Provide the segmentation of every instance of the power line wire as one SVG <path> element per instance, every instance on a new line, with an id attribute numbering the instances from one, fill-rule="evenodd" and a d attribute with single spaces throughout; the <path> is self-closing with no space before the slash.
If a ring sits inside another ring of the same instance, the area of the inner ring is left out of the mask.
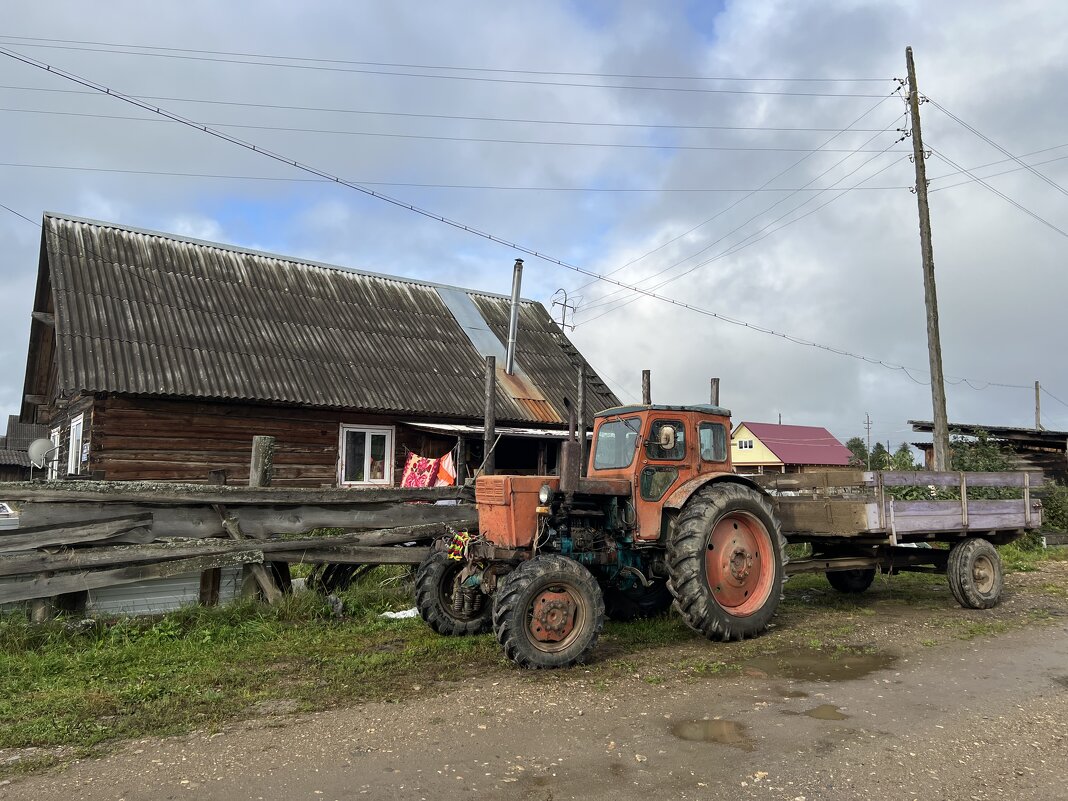
<path id="1" fill-rule="evenodd" d="M 706 187 L 682 188 L 663 187 L 645 188 L 621 187 L 583 187 L 462 184 L 369 181 L 357 179 L 350 179 L 363 185 L 459 190 L 498 190 L 607 193 L 730 193 L 758 191 L 769 192 L 798 191 L 819 192 L 821 188 L 777 189 L 754 190 L 747 188 Z M 13 162 L 0 162 L 0 167 L 119 174 L 192 178 L 287 182 L 296 183 L 333 183 L 327 179 L 317 178 L 275 177 L 269 176 L 112 168 L 69 165 Z M 883 191 L 908 189 L 905 185 L 896 186 L 862 187 L 858 188 Z"/>
<path id="2" fill-rule="evenodd" d="M 224 58 L 138 51 L 118 49 L 103 49 L 74 46 L 57 47 L 52 45 L 21 43 L 7 47 L 32 47 L 163 58 L 203 62 L 237 64 L 312 71 L 451 81 L 473 82 L 510 85 L 545 86 L 560 88 L 580 88 L 720 95 L 788 96 L 822 98 L 873 98 L 882 96 L 865 93 L 842 93 L 799 91 L 781 91 L 680 86 L 657 86 L 626 84 L 586 83 L 574 81 L 537 80 L 466 75 L 437 74 L 426 72 L 401 72 L 378 68 L 362 67 L 335 67 L 290 63 L 282 63 L 242 58 Z M 18 50 L 7 49 L 7 52 L 30 58 Z"/>
<path id="3" fill-rule="evenodd" d="M 826 132 L 840 130 L 835 128 L 819 128 L 766 126 L 728 126 L 682 125 L 551 120 L 481 116 L 436 114 L 405 112 L 393 112 L 333 107 L 303 106 L 284 104 L 252 102 L 138 94 L 128 95 L 143 100 L 277 110 L 383 116 L 410 117 L 467 121 L 479 121 L 536 124 L 632 128 L 714 130 L 792 132 Z M 97 92 L 90 91 L 0 84 L 0 89 L 58 94 L 97 96 Z M 861 132 L 870 132 L 874 129 L 852 129 Z"/>
<path id="4" fill-rule="evenodd" d="M 737 146 L 588 142 L 532 140 L 482 137 L 471 137 L 328 129 L 215 122 L 205 121 L 196 124 L 220 128 L 366 137 L 431 141 L 568 147 L 589 147 L 635 149 L 700 151 L 749 152 L 797 152 L 860 153 L 872 151 L 849 149 L 827 149 L 773 146 Z M 156 123 L 160 120 L 139 117 L 103 115 L 73 112 L 31 110 L 27 113 L 36 113 Z M 22 112 L 22 110 L 0 108 L 0 111 Z"/>
<path id="5" fill-rule="evenodd" d="M 40 224 L 10 207 L 0 203 L 0 207 L 14 215 L 39 228 L 41 227 Z"/>
<path id="6" fill-rule="evenodd" d="M 222 55 L 246 58 L 268 58 L 283 61 L 295 61 L 325 64 L 336 64 L 414 69 L 434 69 L 462 71 L 557 76 L 592 77 L 659 80 L 690 80 L 752 82 L 886 82 L 888 78 L 796 77 L 738 77 L 677 75 L 633 74 L 538 70 L 382 62 L 339 59 L 183 48 L 133 44 L 8 35 L 3 34 L 0 38 L 25 42 L 24 46 L 47 47 L 54 49 L 82 49 L 57 46 L 60 45 L 78 45 L 108 48 L 134 48 L 175 53 L 207 55 Z M 29 44 L 33 42 L 50 44 Z"/>
<path id="7" fill-rule="evenodd" d="M 968 175 L 981 185 L 1016 208 L 1052 230 L 1067 238 L 1068 232 L 1055 225 L 1010 197 L 970 171 L 962 167 L 940 151 L 928 144 L 928 149 L 955 168 Z"/>
<path id="8" fill-rule="evenodd" d="M 402 112 L 322 107 L 313 107 L 206 100 L 202 99 L 138 95 L 132 95 L 140 99 L 257 108 L 408 118 L 459 121 L 474 121 L 532 125 L 570 126 L 604 128 L 669 130 L 698 130 L 754 132 L 833 132 L 841 129 L 827 127 L 791 127 L 710 125 L 559 120 Z M 113 115 L 98 115 L 83 113 L 35 109 L 18 109 L 6 108 L 1 110 L 11 112 L 49 114 L 149 121 L 149 118 Z M 96 92 L 77 90 L 63 90 L 5 85 L 0 85 L 0 89 L 27 91 L 56 92 L 96 97 Z M 851 128 L 856 132 L 870 132 L 878 129 Z"/>
<path id="9" fill-rule="evenodd" d="M 1068 196 L 1068 191 L 1048 177 L 1034 169 L 1033 165 L 1027 164 L 993 140 L 954 114 L 937 102 L 929 98 L 929 102 L 936 108 L 976 136 L 1026 169 L 1041 180 L 1064 195 Z"/>
<path id="10" fill-rule="evenodd" d="M 754 191 L 735 201 L 692 228 L 673 237 L 641 255 L 634 258 L 619 267 L 609 271 L 607 275 L 614 275 L 634 264 L 693 233 L 739 205 L 755 193 Z M 880 107 L 894 93 L 890 93 L 881 99 L 846 127 L 838 131 L 821 145 L 817 150 L 822 149 Z M 808 159 L 813 154 L 809 153 L 772 177 L 758 188 L 758 191 L 768 187 L 775 181 L 795 168 Z M 575 288 L 576 292 L 588 287 L 593 283 L 588 281 Z"/>
<path id="11" fill-rule="evenodd" d="M 654 273 L 639 280 L 637 283 L 641 283 L 657 277 L 692 259 L 701 254 L 706 252 L 735 233 L 741 230 L 750 223 L 766 214 L 798 193 L 797 191 L 793 191 L 785 197 L 781 198 L 770 206 L 747 220 L 708 245 L 684 258 Z M 808 199 L 801 204 L 757 231 L 751 234 L 740 242 L 736 244 L 735 249 L 718 255 L 688 270 L 683 271 L 678 275 L 653 287 L 654 290 L 658 289 L 674 280 L 688 274 L 698 267 L 703 266 L 715 260 L 738 250 L 747 245 L 742 244 L 748 239 L 762 232 L 771 225 L 811 202 L 820 194 L 824 191 L 832 190 L 834 185 L 822 190 L 813 197 Z M 835 163 L 813 178 L 801 188 L 807 188 L 843 164 L 850 156 L 846 156 Z M 891 122 L 868 140 L 861 147 L 865 147 L 883 133 L 888 132 L 894 123 Z M 858 170 L 872 161 L 875 157 L 868 159 L 859 167 L 839 178 L 835 183 L 839 183 L 852 175 Z M 586 310 L 605 305 L 606 299 L 602 298 L 596 303 L 587 305 Z M 891 147 L 902 139 L 899 139 L 889 145 L 881 151 L 877 151 L 877 155 L 888 152 Z M 619 294 L 618 290 L 608 294 L 610 296 Z M 629 305 L 629 301 L 622 305 Z M 603 314 L 597 316 L 600 318 Z"/>

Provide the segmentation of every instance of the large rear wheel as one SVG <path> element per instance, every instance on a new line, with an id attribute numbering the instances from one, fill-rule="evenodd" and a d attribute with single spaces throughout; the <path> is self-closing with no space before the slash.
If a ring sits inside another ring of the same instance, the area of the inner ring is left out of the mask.
<path id="1" fill-rule="evenodd" d="M 484 633 L 490 629 L 492 608 L 489 599 L 478 588 L 461 588 L 459 578 L 465 563 L 450 559 L 445 553 L 434 552 L 422 562 L 416 574 L 415 585 L 416 605 L 420 615 L 435 632 L 448 636 L 458 636 Z"/>
<path id="2" fill-rule="evenodd" d="M 756 489 L 741 484 L 721 483 L 704 487 L 691 497 L 680 514 L 668 544 L 669 587 L 674 595 L 676 607 L 689 626 L 710 639 L 720 641 L 738 640 L 761 633 L 766 629 L 780 602 L 784 572 L 785 544 L 778 522 L 767 499 Z"/>
<path id="3" fill-rule="evenodd" d="M 498 583 L 493 606 L 493 629 L 507 656 L 521 666 L 531 668 L 556 668 L 569 666 L 584 659 L 594 647 L 604 623 L 604 603 L 600 587 L 591 573 L 578 562 L 559 555 L 548 554 L 535 557 L 521 564 Z"/>

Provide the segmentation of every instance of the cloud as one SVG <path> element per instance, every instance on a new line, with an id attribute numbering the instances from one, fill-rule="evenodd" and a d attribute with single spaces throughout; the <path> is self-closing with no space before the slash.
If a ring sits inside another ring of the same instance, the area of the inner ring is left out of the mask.
<path id="1" fill-rule="evenodd" d="M 627 90 L 504 82 L 599 83 L 598 77 L 450 71 L 461 80 L 375 74 L 443 71 L 318 63 L 333 70 L 280 68 L 196 60 L 26 47 L 14 48 L 132 94 L 261 104 L 243 106 L 153 101 L 205 123 L 361 132 L 361 136 L 242 128 L 227 131 L 349 179 L 442 187 L 375 186 L 376 190 L 596 272 L 610 272 L 650 252 L 615 276 L 645 287 L 704 263 L 657 292 L 749 323 L 910 368 L 908 373 L 799 344 L 644 297 L 574 330 L 574 341 L 622 394 L 638 392 L 640 369 L 652 368 L 657 401 L 704 402 L 714 374 L 737 418 L 825 425 L 843 439 L 858 433 L 870 412 L 878 439 L 911 439 L 904 421 L 930 415 L 924 309 L 909 140 L 893 145 L 903 124 L 901 99 Z M 923 92 L 1014 154 L 1065 144 L 1068 8 L 1051 0 L 974 7 L 964 2 L 727 2 L 723 7 L 681 3 L 399 4 L 333 2 L 310 15 L 299 5 L 206 2 L 156 3 L 148 16 L 140 3 L 24 5 L 8 13 L 7 34 L 419 65 L 480 66 L 569 73 L 882 78 L 876 83 L 725 83 L 619 78 L 621 84 L 888 95 L 904 71 L 904 47 L 914 46 Z M 516 252 L 342 187 L 308 181 L 173 177 L 2 166 L 1 202 L 36 220 L 46 208 L 350 266 L 507 292 Z M 964 179 L 942 156 L 970 168 L 1007 157 L 928 103 L 924 115 L 940 308 L 946 375 L 1027 386 L 1037 379 L 1068 401 L 1068 377 L 1057 355 L 1064 293 L 1063 237 L 976 183 L 942 189 Z M 3 108 L 144 117 L 142 122 L 4 111 L 0 140 L 9 163 L 305 179 L 308 175 L 103 97 L 0 88 Z M 0 218 L 0 413 L 19 408 L 40 233 L 5 211 Z M 951 382 L 947 389 L 952 420 L 1027 425 L 1033 418 L 1031 391 Z M 989 182 L 1054 225 L 1068 231 L 1068 198 L 1024 170 Z M 546 301 L 561 286 L 573 291 L 589 278 L 528 256 L 524 295 Z M 78 88 L 5 59 L 2 84 L 67 90 Z M 787 152 L 821 145 L 874 106 L 855 127 L 830 141 L 826 148 L 893 149 L 885 155 Z M 532 191 L 447 188 L 452 185 L 649 189 L 639 192 Z M 1068 429 L 1068 408 L 1046 400 L 1047 425 Z M 565 125 L 561 121 L 702 126 L 687 129 Z M 435 116 L 427 117 L 265 108 L 265 104 Z M 595 303 L 616 288 L 603 283 L 580 290 L 585 303 Z M 1039 168 L 1057 183 L 1068 180 L 1066 159 Z M 720 130 L 712 126 L 825 128 L 829 131 Z M 853 191 L 790 192 L 801 187 L 850 187 L 888 167 Z M 465 138 L 544 141 L 552 145 L 457 141 Z M 755 189 L 784 173 L 754 193 L 672 190 Z M 747 151 L 700 149 L 715 147 L 779 148 Z M 547 121 L 498 122 L 445 116 Z M 655 146 L 591 148 L 582 143 Z M 1068 156 L 1066 147 L 1033 158 Z"/>

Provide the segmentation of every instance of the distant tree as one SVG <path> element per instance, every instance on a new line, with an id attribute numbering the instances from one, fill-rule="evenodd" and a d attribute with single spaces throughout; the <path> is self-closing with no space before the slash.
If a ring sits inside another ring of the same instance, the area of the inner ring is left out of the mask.
<path id="1" fill-rule="evenodd" d="M 871 470 L 885 470 L 891 467 L 891 454 L 881 442 L 877 442 L 873 447 L 870 454 L 871 460 Z"/>
<path id="2" fill-rule="evenodd" d="M 893 470 L 904 471 L 915 470 L 916 468 L 912 451 L 908 443 L 902 442 L 891 458 L 891 467 Z"/>
<path id="3" fill-rule="evenodd" d="M 866 468 L 868 457 L 868 453 L 866 445 L 863 439 L 859 435 L 849 439 L 845 444 L 852 454 L 851 466 Z"/>

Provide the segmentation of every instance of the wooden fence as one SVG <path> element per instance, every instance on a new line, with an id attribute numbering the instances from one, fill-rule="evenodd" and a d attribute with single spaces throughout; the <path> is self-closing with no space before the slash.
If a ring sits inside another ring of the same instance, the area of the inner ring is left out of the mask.
<path id="1" fill-rule="evenodd" d="M 427 554 L 429 540 L 478 523 L 471 491 L 462 487 L 305 490 L 143 482 L 39 482 L 31 483 L 0 483 L 0 499 L 19 511 L 20 528 L 0 533 L 0 603 L 38 600 L 102 587 L 199 572 L 208 576 L 226 566 L 245 565 L 268 601 L 277 600 L 282 590 L 265 563 L 403 564 L 420 562 Z M 35 606 L 36 617 L 47 615 Z"/>

